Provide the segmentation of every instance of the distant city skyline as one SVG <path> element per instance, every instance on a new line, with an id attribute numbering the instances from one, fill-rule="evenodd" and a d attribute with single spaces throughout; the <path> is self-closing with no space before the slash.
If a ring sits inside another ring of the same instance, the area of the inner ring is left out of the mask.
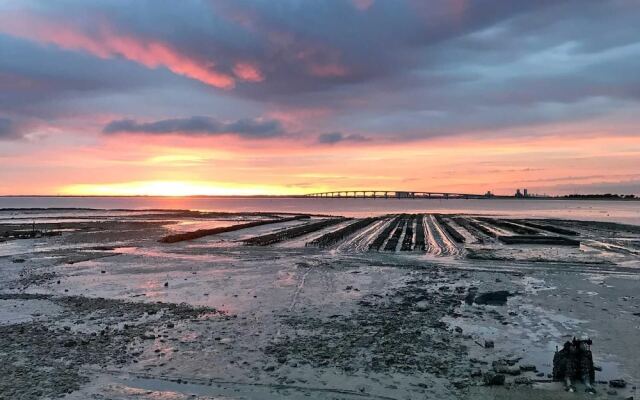
<path id="1" fill-rule="evenodd" d="M 17 1 L 0 0 L 0 195 L 282 195 L 345 190 L 386 189 L 510 195 L 526 187 L 529 194 L 561 195 L 603 193 L 640 194 L 640 4 L 634 0 L 564 0 L 525 2 L 486 0 L 350 0 L 322 1 L 282 0 L 140 1 L 108 0 Z"/>

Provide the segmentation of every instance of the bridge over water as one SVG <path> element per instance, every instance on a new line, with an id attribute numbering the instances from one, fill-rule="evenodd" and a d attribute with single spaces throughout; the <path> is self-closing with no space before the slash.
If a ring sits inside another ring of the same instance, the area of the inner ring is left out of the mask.
<path id="1" fill-rule="evenodd" d="M 492 197 L 490 195 L 486 195 L 463 193 L 439 192 L 407 191 L 398 191 L 392 190 L 388 191 L 382 190 L 350 190 L 346 191 L 336 191 L 305 194 L 304 197 L 321 198 L 352 198 L 397 199 L 475 199 Z"/>

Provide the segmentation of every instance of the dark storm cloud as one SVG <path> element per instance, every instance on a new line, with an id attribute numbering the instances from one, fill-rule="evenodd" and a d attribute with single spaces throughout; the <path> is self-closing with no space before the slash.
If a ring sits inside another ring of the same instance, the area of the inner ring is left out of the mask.
<path id="1" fill-rule="evenodd" d="M 111 122 L 104 127 L 103 133 L 108 134 L 125 133 L 160 134 L 212 135 L 217 135 L 231 133 L 246 138 L 265 138 L 279 136 L 284 134 L 284 130 L 280 122 L 276 120 L 250 119 L 242 119 L 231 122 L 221 122 L 212 118 L 200 116 L 194 116 L 189 118 L 182 118 L 168 119 L 151 122 L 140 122 L 130 119 L 116 120 Z"/>
<path id="2" fill-rule="evenodd" d="M 325 144 L 335 144 L 341 142 L 363 142 L 371 140 L 363 135 L 355 134 L 346 135 L 340 132 L 333 132 L 331 133 L 327 133 L 319 135 L 317 139 L 318 143 Z"/>
<path id="3" fill-rule="evenodd" d="M 174 85 L 178 79 L 165 71 L 150 71 L 138 65 L 121 60 L 114 60 L 108 63 L 101 59 L 80 52 L 64 51 L 48 46 L 44 47 L 29 41 L 0 34 L 0 110 L 24 113 L 26 117 L 50 118 L 60 114 L 67 114 L 70 110 L 64 105 L 77 99 L 84 99 L 124 93 L 150 87 L 156 88 Z"/>
<path id="4" fill-rule="evenodd" d="M 323 124 L 301 134 L 317 137 L 317 132 L 364 131 L 367 138 L 379 137 L 394 141 L 557 122 L 571 122 L 638 106 L 640 99 L 640 23 L 640 8 L 635 0 L 539 0 L 534 2 L 502 0 L 427 0 L 309 2 L 300 0 L 231 0 L 172 2 L 142 0 L 132 3 L 124 0 L 66 1 L 26 1 L 0 6 L 0 110 L 23 113 L 25 117 L 69 114 L 84 99 L 102 99 L 115 93 L 123 96 L 161 87 L 172 93 L 196 91 L 219 102 L 246 101 L 263 110 L 325 110 L 330 117 Z M 165 133 L 163 126 L 179 124 L 183 133 L 215 135 L 228 128 L 249 138 L 273 135 L 282 128 L 240 119 L 234 127 L 213 120 L 164 120 L 149 124 L 130 122 L 133 132 L 143 126 L 151 133 Z M 184 107 L 185 96 L 163 96 L 136 106 L 127 113 L 160 120 L 171 107 Z M 316 138 L 322 144 L 356 140 L 328 133 Z M 104 102 L 95 111 L 118 115 L 117 102 Z M 247 115 L 261 115 L 260 110 L 246 110 Z M 216 118 L 241 118 L 222 114 Z"/>

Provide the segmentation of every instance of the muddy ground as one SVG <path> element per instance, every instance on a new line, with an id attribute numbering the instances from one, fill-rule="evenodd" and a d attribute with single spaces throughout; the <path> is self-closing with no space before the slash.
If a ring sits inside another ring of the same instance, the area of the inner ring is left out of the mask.
<path id="1" fill-rule="evenodd" d="M 10 240 L 0 244 L 0 398 L 5 399 L 223 399 L 308 398 L 331 399 L 491 399 L 638 398 L 635 387 L 640 381 L 640 299 L 634 254 L 622 254 L 616 246 L 634 249 L 634 229 L 561 221 L 556 224 L 582 232 L 591 245 L 569 251 L 551 247 L 509 248 L 485 237 L 486 244 L 454 244 L 432 217 L 425 217 L 426 252 L 370 252 L 367 245 L 386 222 L 382 220 L 328 249 L 303 246 L 317 234 L 266 247 L 244 246 L 241 240 L 282 230 L 302 222 L 293 221 L 169 245 L 157 243 L 162 236 L 185 229 L 254 219 L 262 216 L 200 216 L 172 214 L 163 219 L 157 212 L 151 218 L 140 213 L 76 220 L 67 215 L 60 235 Z M 555 348 L 573 335 L 586 334 L 593 339 L 598 394 L 566 393 L 548 377 Z M 498 291 L 508 291 L 505 303 L 480 304 L 471 297 Z M 505 375 L 505 385 L 495 387 L 484 384 L 491 374 Z M 626 387 L 613 389 L 607 381 L 625 378 Z M 598 250 L 602 242 L 614 247 Z M 473 240 L 471 232 L 460 231 Z"/>

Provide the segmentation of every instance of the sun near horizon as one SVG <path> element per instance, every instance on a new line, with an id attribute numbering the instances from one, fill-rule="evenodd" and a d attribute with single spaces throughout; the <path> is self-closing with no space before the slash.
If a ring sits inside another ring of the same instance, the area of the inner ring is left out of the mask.
<path id="1" fill-rule="evenodd" d="M 344 190 L 392 190 L 511 194 L 519 187 L 538 194 L 603 193 L 640 194 L 639 104 L 637 74 L 640 50 L 633 22 L 640 8 L 631 1 L 607 2 L 580 7 L 561 1 L 536 6 L 447 0 L 428 2 L 412 1 L 345 0 L 294 7 L 289 2 L 277 8 L 266 2 L 183 2 L 169 13 L 166 5 L 112 7 L 104 2 L 68 2 L 64 7 L 47 1 L 0 2 L 0 195 L 275 195 Z M 549 20 L 549 28 L 527 22 Z M 606 16 L 593 27 L 593 15 Z"/>

